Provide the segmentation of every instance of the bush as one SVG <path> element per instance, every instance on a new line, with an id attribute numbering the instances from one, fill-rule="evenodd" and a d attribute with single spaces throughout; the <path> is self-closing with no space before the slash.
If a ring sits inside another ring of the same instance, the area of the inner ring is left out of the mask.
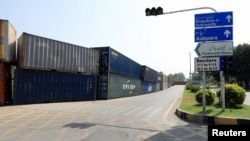
<path id="1" fill-rule="evenodd" d="M 206 105 L 210 105 L 214 103 L 216 95 L 214 92 L 208 89 L 205 90 Z M 201 104 L 202 104 L 202 102 L 203 90 L 199 90 L 196 94 L 196 98 L 195 96 L 197 102 Z"/>
<path id="2" fill-rule="evenodd" d="M 226 84 L 225 87 L 225 105 L 231 107 L 235 107 L 235 106 L 243 104 L 243 103 L 245 99 L 246 93 L 245 89 L 244 89 L 238 85 L 236 84 Z M 221 94 L 221 90 L 218 90 L 217 93 L 217 95 L 220 99 Z"/>
<path id="3" fill-rule="evenodd" d="M 192 84 L 189 82 L 185 85 L 185 89 L 188 90 L 190 90 L 190 88 Z"/>
<path id="4" fill-rule="evenodd" d="M 190 87 L 190 91 L 194 93 L 198 92 L 201 88 L 200 89 L 200 85 L 191 85 Z"/>

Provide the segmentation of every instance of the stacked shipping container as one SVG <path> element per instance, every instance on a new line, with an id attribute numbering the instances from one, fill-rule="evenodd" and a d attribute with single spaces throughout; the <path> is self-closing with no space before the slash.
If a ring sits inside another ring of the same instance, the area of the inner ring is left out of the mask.
<path id="1" fill-rule="evenodd" d="M 141 69 L 141 65 L 117 51 L 110 47 L 96 47 L 92 49 L 94 49 L 98 50 L 100 54 L 99 68 L 98 83 L 97 99 L 108 99 L 124 97 L 131 96 L 140 95 L 141 93 L 141 82 L 140 77 Z"/>
<path id="2" fill-rule="evenodd" d="M 52 70 L 66 72 L 75 72 L 91 74 L 98 74 L 98 66 L 99 56 L 98 51 L 94 50 L 84 47 L 63 42 L 30 34 L 28 33 L 23 33 L 18 40 L 18 68 L 24 69 L 47 70 L 51 71 Z"/>
<path id="3" fill-rule="evenodd" d="M 14 93 L 15 95 L 13 100 L 14 104 L 29 104 L 33 103 L 56 102 L 80 101 L 88 100 L 95 100 L 96 92 L 96 75 L 90 75 L 75 73 L 70 73 L 51 71 L 30 70 L 20 69 L 15 69 L 15 84 Z"/>
<path id="4" fill-rule="evenodd" d="M 16 31 L 8 20 L 0 20 L 0 105 L 4 105 L 9 102 L 14 102 L 14 104 L 25 104 L 51 102 L 82 101 L 86 100 L 105 99 L 119 98 L 123 97 L 132 96 L 155 92 L 165 88 L 165 81 L 168 81 L 156 71 L 144 65 L 143 66 L 131 59 L 115 50 L 110 47 L 104 47 L 88 48 L 31 34 L 24 32 L 18 39 L 18 44 L 16 44 Z M 12 65 L 17 66 L 14 70 L 14 92 L 12 96 L 11 88 L 12 86 L 11 79 L 11 75 Z"/>
<path id="5" fill-rule="evenodd" d="M 142 88 L 142 92 L 145 93 L 150 93 L 155 92 L 160 89 L 157 89 L 158 77 L 158 72 L 155 70 L 145 65 L 142 65 L 141 68 L 141 72 Z"/>
<path id="6" fill-rule="evenodd" d="M 18 39 L 17 68 L 15 72 L 14 95 L 14 103 L 17 104 L 40 103 L 43 102 L 51 102 L 70 101 L 95 100 L 96 94 L 96 79 L 98 72 L 98 68 L 99 54 L 97 50 L 95 50 L 67 43 L 47 38 L 27 33 L 23 33 Z"/>
<path id="7" fill-rule="evenodd" d="M 4 105 L 7 103 L 12 102 L 11 85 L 11 66 L 16 63 L 16 31 L 15 29 L 9 21 L 7 20 L 0 19 L 0 105 Z"/>
<path id="8" fill-rule="evenodd" d="M 0 19 L 0 61 L 5 63 L 12 64 L 16 63 L 16 31 L 14 27 L 12 25 L 8 20 L 4 20 Z"/>
<path id="9" fill-rule="evenodd" d="M 168 76 L 162 73 L 160 74 L 159 75 L 160 79 L 161 77 L 160 86 L 160 90 L 163 90 L 168 88 Z"/>
<path id="10" fill-rule="evenodd" d="M 7 104 L 7 103 L 12 102 L 11 89 L 11 72 L 10 74 L 11 66 L 8 64 L 4 63 L 0 63 L 0 106 Z"/>

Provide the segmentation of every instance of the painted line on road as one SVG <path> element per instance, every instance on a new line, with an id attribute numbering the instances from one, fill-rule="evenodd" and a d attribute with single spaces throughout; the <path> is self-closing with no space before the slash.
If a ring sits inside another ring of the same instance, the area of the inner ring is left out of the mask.
<path id="1" fill-rule="evenodd" d="M 180 97 L 181 96 L 178 97 L 173 101 L 169 107 L 165 112 L 163 117 L 162 120 L 163 123 L 166 123 L 167 121 L 166 121 L 168 116 L 169 116 L 170 111 L 174 108 L 174 105 L 176 105 Z M 174 126 L 175 125 L 177 125 L 173 122 L 169 122 L 168 120 L 168 123 L 169 123 Z"/>

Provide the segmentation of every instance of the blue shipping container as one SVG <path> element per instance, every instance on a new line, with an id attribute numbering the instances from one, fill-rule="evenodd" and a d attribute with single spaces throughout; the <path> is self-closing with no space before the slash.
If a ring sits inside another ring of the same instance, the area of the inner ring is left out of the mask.
<path id="1" fill-rule="evenodd" d="M 100 51 L 99 54 L 100 52 L 99 58 L 100 56 L 99 63 L 99 74 L 105 74 L 112 73 L 125 76 L 137 78 L 139 79 L 140 77 L 141 69 L 141 65 L 133 60 L 115 50 L 109 47 L 97 47 L 93 48 L 96 49 Z"/>
<path id="2" fill-rule="evenodd" d="M 158 83 L 154 82 L 143 81 L 142 84 L 142 90 L 143 94 L 151 93 L 156 92 L 156 86 L 157 88 L 156 84 Z"/>
<path id="3" fill-rule="evenodd" d="M 141 65 L 141 77 L 142 81 L 159 82 L 158 81 L 158 72 L 155 70 L 147 66 L 143 65 L 142 67 Z"/>
<path id="4" fill-rule="evenodd" d="M 13 104 L 29 104 L 34 103 L 57 102 L 81 101 L 88 100 L 95 100 L 96 94 L 96 75 L 91 75 L 75 73 L 58 72 L 52 71 L 54 72 L 44 71 L 32 70 L 16 69 L 14 76 L 14 87 Z"/>

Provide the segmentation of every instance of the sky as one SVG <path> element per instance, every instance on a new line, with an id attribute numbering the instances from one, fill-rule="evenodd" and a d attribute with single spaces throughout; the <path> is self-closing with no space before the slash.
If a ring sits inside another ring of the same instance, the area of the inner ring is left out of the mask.
<path id="1" fill-rule="evenodd" d="M 213 13 L 214 11 L 210 9 L 202 9 L 170 14 L 166 14 L 158 16 L 145 16 L 145 8 L 162 7 L 164 12 L 168 12 L 182 10 L 204 7 L 209 7 L 214 9 L 218 12 L 222 12 L 233 11 L 233 46 L 245 43 L 250 43 L 250 37 L 248 33 L 250 30 L 250 23 L 249 16 L 250 10 L 248 0 L 156 0 L 21 0 L 6 0 L 1 2 L 0 15 L 0 19 L 6 19 L 14 26 L 17 32 L 17 39 L 25 32 L 85 47 L 98 47 L 109 46 L 119 52 L 140 64 L 145 65 L 157 71 L 167 74 L 184 73 L 185 77 L 189 77 L 190 70 L 194 73 L 194 57 L 198 57 L 194 50 L 198 43 L 194 39 L 194 14 Z"/>

